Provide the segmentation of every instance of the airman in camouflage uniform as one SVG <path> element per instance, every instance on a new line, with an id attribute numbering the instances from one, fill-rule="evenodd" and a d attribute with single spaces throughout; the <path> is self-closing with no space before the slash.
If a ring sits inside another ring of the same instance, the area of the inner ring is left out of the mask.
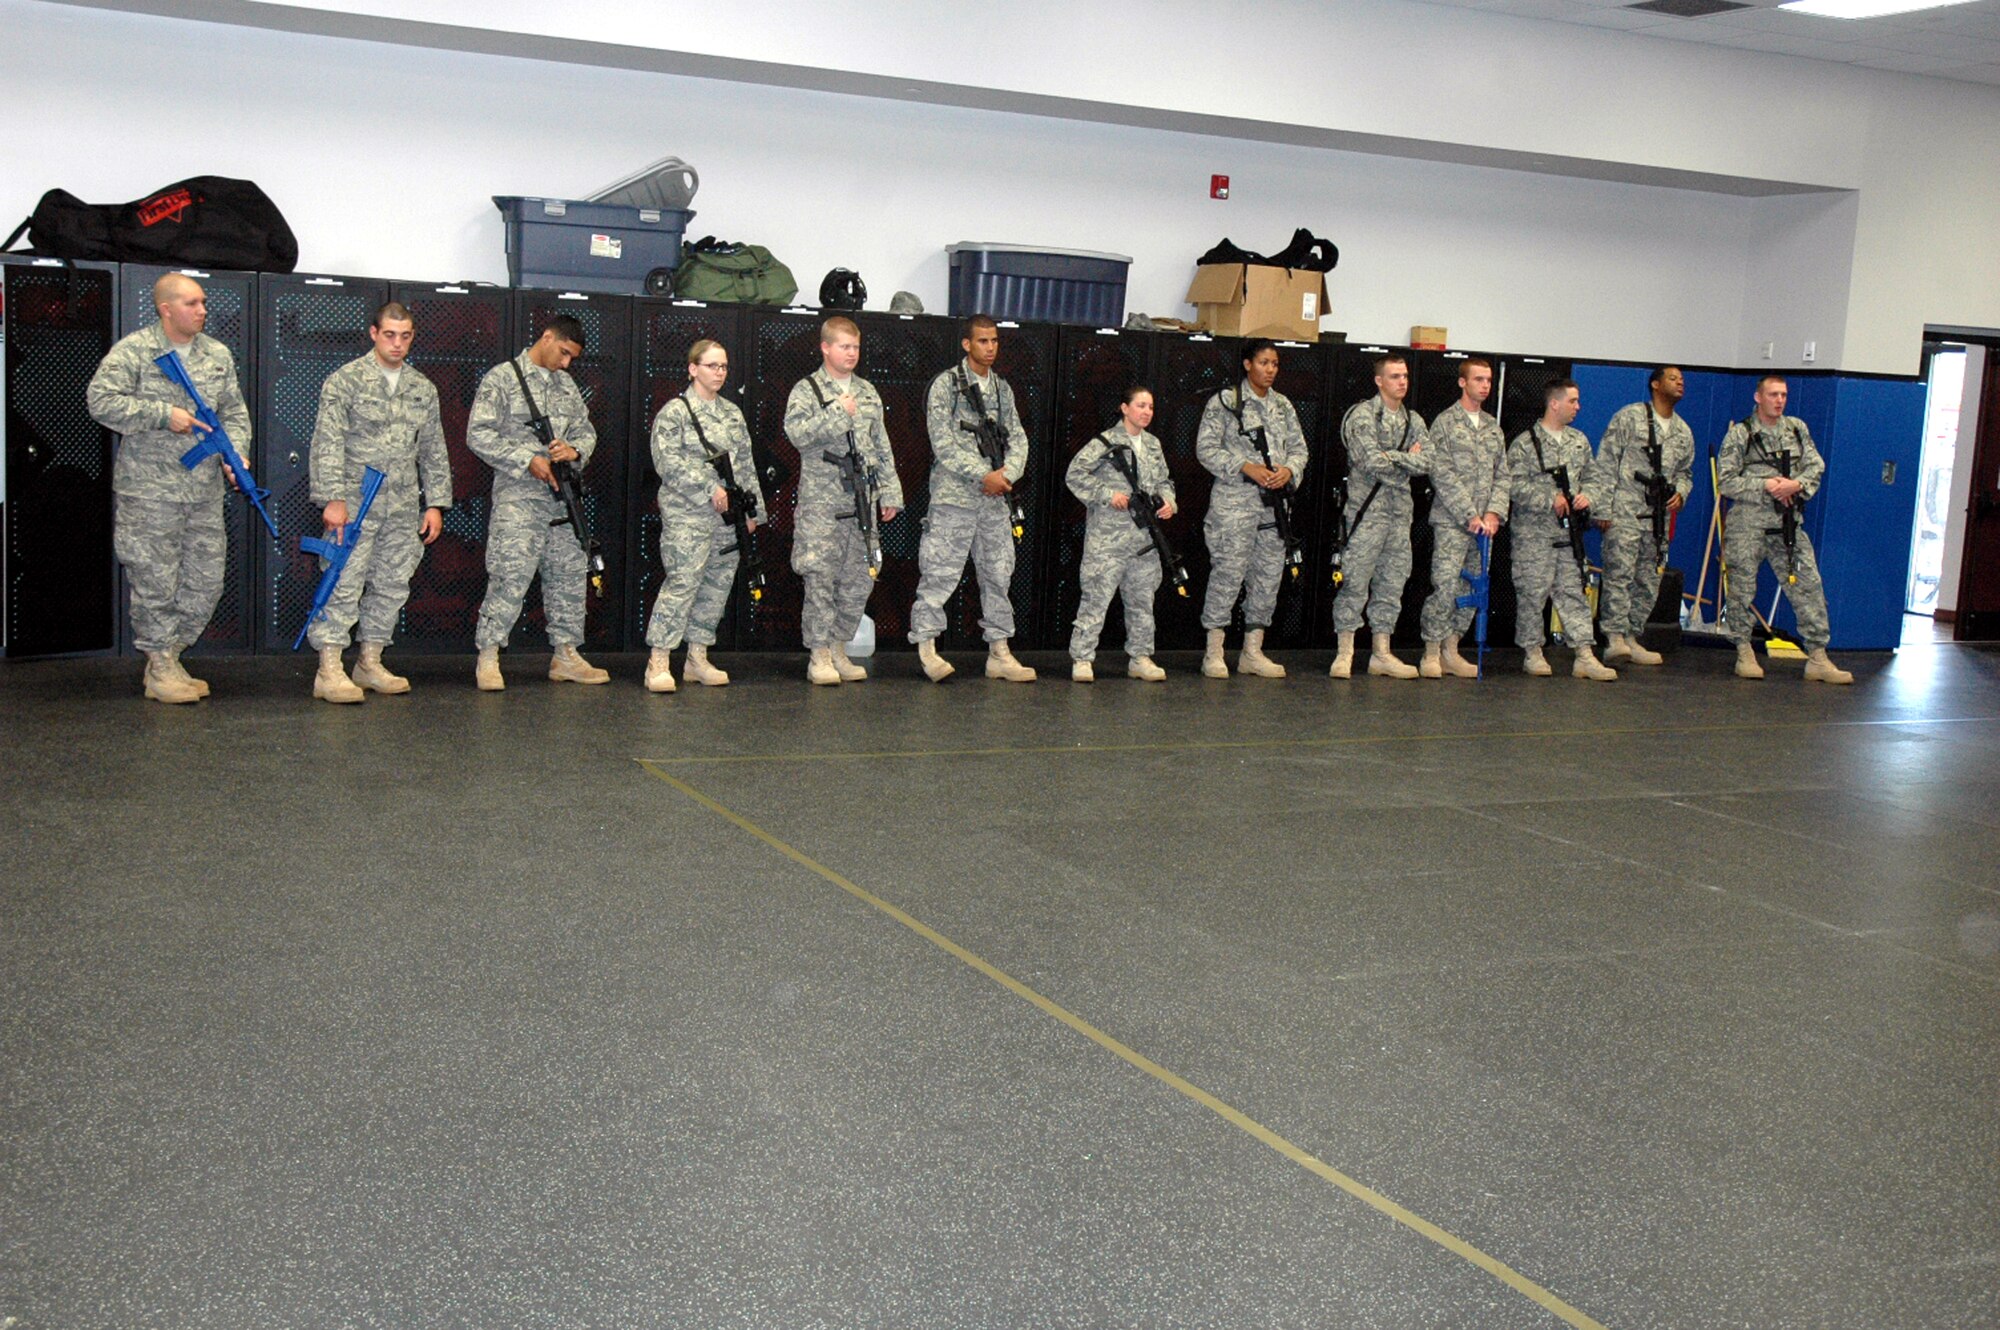
<path id="1" fill-rule="evenodd" d="M 1609 642 L 1604 657 L 1606 664 L 1628 659 L 1635 664 L 1660 665 L 1665 659 L 1639 641 L 1657 599 L 1666 551 L 1655 547 L 1646 484 L 1655 473 L 1646 451 L 1653 439 L 1659 443 L 1663 470 L 1673 490 L 1667 502 L 1669 517 L 1680 510 L 1691 490 L 1695 445 L 1691 429 L 1674 409 L 1685 393 L 1684 377 L 1679 367 L 1656 368 L 1649 378 L 1650 400 L 1622 408 L 1610 420 L 1583 488 L 1595 497 L 1594 522 L 1602 532 L 1603 574 L 1599 617 Z"/>
<path id="2" fill-rule="evenodd" d="M 232 489 L 236 483 L 219 457 L 206 457 L 191 471 L 179 459 L 198 439 L 193 403 L 153 362 L 171 349 L 179 354 L 204 400 L 214 409 L 248 468 L 251 424 L 230 351 L 205 333 L 205 293 L 198 283 L 180 274 L 167 274 L 154 283 L 153 298 L 160 320 L 116 342 L 95 371 L 86 391 L 87 410 L 98 424 L 121 435 L 113 468 L 114 552 L 128 575 L 135 645 L 145 654 L 144 696 L 167 703 L 188 703 L 208 695 L 208 684 L 187 674 L 178 657 L 200 637 L 221 598 L 226 566 L 225 478 Z"/>
<path id="3" fill-rule="evenodd" d="M 1241 358 L 1245 377 L 1207 402 L 1197 432 L 1197 459 L 1215 478 L 1202 528 L 1212 563 L 1200 621 L 1206 631 L 1202 673 L 1211 679 L 1228 677 L 1223 651 L 1224 634 L 1239 594 L 1243 597 L 1245 637 L 1236 672 L 1264 677 L 1284 677 L 1285 670 L 1261 650 L 1285 574 L 1286 550 L 1264 495 L 1272 491 L 1297 494 L 1308 457 L 1303 431 L 1291 401 L 1272 387 L 1278 373 L 1279 353 L 1271 341 L 1259 338 L 1246 343 Z"/>
<path id="4" fill-rule="evenodd" d="M 1760 564 L 1770 563 L 1794 609 L 1799 633 L 1807 650 L 1806 680 L 1849 685 L 1853 676 L 1833 663 L 1827 655 L 1830 627 L 1825 596 L 1813 547 L 1804 525 L 1803 505 L 1817 492 L 1824 479 L 1824 463 L 1803 420 L 1784 414 L 1789 388 L 1781 376 L 1767 375 L 1757 384 L 1755 413 L 1731 426 L 1720 448 L 1718 471 L 1720 494 L 1730 500 L 1722 546 L 1730 591 L 1723 613 L 1723 629 L 1737 647 L 1736 674 L 1746 678 L 1763 678 L 1751 640 L 1756 619 L 1752 611 Z M 1786 506 L 1797 505 L 1793 550 L 1786 551 L 1783 533 Z"/>
<path id="5" fill-rule="evenodd" d="M 976 571 L 981 609 L 980 626 L 989 650 L 985 675 L 1015 682 L 1034 681 L 1036 673 L 1013 658 L 1009 642 L 1016 629 L 1009 588 L 1017 559 L 1007 497 L 1025 472 L 1028 444 L 1012 388 L 992 370 L 1000 348 L 998 326 L 990 317 L 973 316 L 962 326 L 964 361 L 934 377 L 927 393 L 927 426 L 933 457 L 930 475 L 930 501 L 918 554 L 920 578 L 911 615 L 910 640 L 915 643 L 926 677 L 939 682 L 955 671 L 936 651 L 935 640 L 945 629 L 944 604 L 960 583 L 969 553 Z M 997 466 L 981 452 L 973 427 L 994 423 L 1006 434 L 1001 463 Z"/>
<path id="6" fill-rule="evenodd" d="M 1493 384 L 1491 363 L 1475 356 L 1460 363 L 1461 399 L 1430 422 L 1430 474 L 1436 495 L 1429 515 L 1433 530 L 1432 589 L 1422 609 L 1421 626 L 1425 647 L 1419 670 L 1421 677 L 1478 677 L 1478 668 L 1459 653 L 1460 638 L 1473 622 L 1476 610 L 1456 603 L 1465 586 L 1460 573 L 1480 574 L 1481 560 L 1474 534 L 1495 537 L 1510 508 L 1505 466 L 1506 440 L 1496 419 L 1482 410 Z"/>
<path id="7" fill-rule="evenodd" d="M 1079 573 L 1080 595 L 1070 644 L 1073 681 L 1094 682 L 1094 656 L 1112 595 L 1122 596 L 1129 677 L 1152 682 L 1163 680 L 1166 673 L 1151 659 L 1155 640 L 1154 598 L 1163 580 L 1163 570 L 1150 538 L 1129 511 L 1135 487 L 1123 467 L 1137 477 L 1138 488 L 1161 502 L 1155 513 L 1162 521 L 1174 515 L 1176 498 L 1161 444 L 1145 428 L 1153 418 L 1154 400 L 1151 391 L 1137 386 L 1126 391 L 1121 408 L 1123 422 L 1089 441 L 1074 456 L 1064 478 L 1069 489 L 1086 507 L 1085 544 Z"/>
<path id="8" fill-rule="evenodd" d="M 1418 671 L 1393 655 L 1390 643 L 1412 567 L 1411 529 L 1414 513 L 1411 479 L 1428 472 L 1427 431 L 1423 418 L 1406 404 L 1410 376 L 1405 358 L 1393 353 L 1378 357 L 1373 368 L 1378 395 L 1349 409 L 1342 421 L 1342 436 L 1349 463 L 1345 518 L 1349 533 L 1344 555 L 1343 576 L 1333 609 L 1338 649 L 1329 673 L 1336 678 L 1350 678 L 1354 635 L 1365 619 L 1374 633 L 1367 672 L 1397 678 L 1417 678 Z"/>
<path id="9" fill-rule="evenodd" d="M 651 457 L 660 485 L 662 583 L 647 627 L 646 639 L 652 649 L 646 672 L 646 687 L 653 692 L 675 692 L 670 652 L 685 639 L 688 644 L 684 674 L 688 682 L 721 687 L 729 682 L 728 674 L 710 663 L 707 656 L 726 606 L 742 554 L 728 509 L 730 499 L 712 455 L 726 451 L 733 484 L 755 497 L 760 514 L 769 508 L 757 475 L 749 431 L 740 408 L 720 394 L 728 373 L 727 351 L 717 342 L 703 338 L 689 349 L 689 390 L 667 402 L 656 415 L 651 429 Z M 746 522 L 753 531 L 759 519 L 750 515 Z"/>
<path id="10" fill-rule="evenodd" d="M 388 671 L 380 658 L 409 594 L 409 583 L 424 550 L 442 532 L 442 510 L 452 504 L 451 475 L 435 385 L 405 361 L 415 332 L 408 308 L 392 301 L 376 312 L 368 332 L 375 349 L 334 371 L 323 383 L 310 452 L 310 493 L 331 540 L 357 510 L 364 469 L 372 466 L 386 476 L 323 616 L 310 625 L 308 639 L 321 655 L 313 695 L 329 702 L 361 702 L 363 687 L 380 693 L 408 692 L 409 681 Z M 358 622 L 360 654 L 351 680 L 343 667 L 342 655 Z"/>
<path id="11" fill-rule="evenodd" d="M 877 479 L 879 521 L 890 522 L 904 504 L 880 397 L 872 385 L 853 373 L 860 356 L 860 332 L 852 320 L 836 315 L 821 324 L 822 368 L 794 386 L 787 400 L 783 429 L 801 457 L 791 565 L 805 583 L 800 629 L 809 654 L 807 678 L 816 685 L 865 680 L 866 670 L 850 661 L 845 648 L 856 632 L 874 585 L 864 533 L 856 528 L 855 498 L 842 471 L 832 460 L 855 448 Z"/>
<path id="12" fill-rule="evenodd" d="M 1545 411 L 1541 419 L 1514 439 L 1508 450 L 1511 496 L 1512 567 L 1517 599 L 1516 639 L 1524 652 L 1523 672 L 1539 677 L 1553 674 L 1544 654 L 1545 605 L 1552 599 L 1575 652 L 1573 677 L 1605 681 L 1617 679 L 1616 672 L 1598 662 L 1593 651 L 1592 619 L 1570 534 L 1561 526 L 1563 517 L 1579 524 L 1586 522 L 1591 499 L 1579 484 L 1594 459 L 1587 436 L 1570 426 L 1581 406 L 1578 385 L 1565 377 L 1552 382 L 1544 389 Z M 1564 469 L 1571 502 L 1566 502 L 1554 476 L 1558 468 Z"/>
<path id="13" fill-rule="evenodd" d="M 588 663 L 577 650 L 585 635 L 589 561 L 582 540 L 588 535 L 551 524 L 565 514 L 556 490 L 554 463 L 570 462 L 580 474 L 587 465 L 598 441 L 583 396 L 566 368 L 584 351 L 585 330 L 572 315 L 556 315 L 533 344 L 511 362 L 490 368 L 480 383 L 467 421 L 468 448 L 494 469 L 486 558 L 489 584 L 478 614 L 475 634 L 477 687 L 486 692 L 505 689 L 498 656 L 518 620 L 527 590 L 539 572 L 548 638 L 554 651 L 547 677 L 556 682 L 606 683 L 609 673 Z M 530 422 L 538 414 L 545 416 L 554 439 L 545 446 Z"/>

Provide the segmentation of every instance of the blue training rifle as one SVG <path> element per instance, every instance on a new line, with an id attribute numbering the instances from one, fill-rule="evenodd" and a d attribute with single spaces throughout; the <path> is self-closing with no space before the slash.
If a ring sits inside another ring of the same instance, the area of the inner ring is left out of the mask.
<path id="1" fill-rule="evenodd" d="M 233 475 L 236 485 L 254 507 L 274 539 L 279 538 L 278 527 L 264 504 L 271 491 L 257 485 L 252 475 L 243 464 L 234 444 L 216 412 L 206 403 L 177 351 L 171 349 L 155 359 L 155 363 L 169 380 L 184 392 L 194 404 L 196 418 L 206 430 L 198 433 L 198 441 L 179 458 L 185 468 L 193 470 L 210 455 L 220 457 Z"/>
<path id="2" fill-rule="evenodd" d="M 1477 574 L 1460 569 L 1459 577 L 1469 585 L 1467 591 L 1456 598 L 1455 605 L 1459 608 L 1471 608 L 1475 610 L 1475 633 L 1477 648 L 1478 677 L 1483 678 L 1484 671 L 1483 664 L 1487 641 L 1490 582 L 1490 563 L 1491 537 L 1482 532 L 1475 537 L 1480 555 L 1480 566 Z"/>
<path id="3" fill-rule="evenodd" d="M 337 586 L 360 533 L 363 522 L 385 478 L 384 473 L 372 467 L 365 467 L 361 486 L 359 507 L 353 518 L 341 528 L 339 540 L 308 536 L 300 538 L 300 552 L 319 556 L 328 562 L 316 589 L 306 621 L 294 642 L 293 651 L 299 650 L 304 643 L 310 626 L 322 616 Z"/>

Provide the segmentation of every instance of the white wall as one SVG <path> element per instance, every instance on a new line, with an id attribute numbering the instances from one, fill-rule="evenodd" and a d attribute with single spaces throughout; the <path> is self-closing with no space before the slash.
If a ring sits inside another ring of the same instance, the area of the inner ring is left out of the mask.
<path id="1" fill-rule="evenodd" d="M 670 150 L 696 162 L 705 178 L 694 229 L 769 243 L 812 293 L 827 267 L 857 267 L 878 304 L 902 286 L 943 307 L 946 242 L 967 238 L 1110 250 L 1135 255 L 1129 308 L 1178 315 L 1192 258 L 1224 234 L 1252 248 L 1277 248 L 1303 223 L 1343 246 L 1327 328 L 1400 342 L 1413 322 L 1448 324 L 1456 344 L 1616 358 L 1762 366 L 1745 352 L 1773 339 L 1787 367 L 1810 335 L 1826 368 L 1913 372 L 1924 321 L 2000 326 L 1999 173 L 2000 95 L 1983 88 L 1388 0 L 1266 0 L 1239 33 L 1213 6 L 1186 0 L 1020 1 L 1005 12 L 1007 33 L 1040 32 L 1039 40 L 972 42 L 919 0 L 828 0 L 806 24 L 784 0 L 744 0 L 721 22 L 712 6 L 580 0 L 556 10 L 507 0 L 432 0 L 422 17 L 907 77 L 1201 114 L 1227 114 L 1860 190 L 1762 200 L 616 69 L 386 45 L 18 0 L 0 0 L 0 118 L 37 129 L 0 138 L 0 214 L 24 215 L 42 189 L 59 184 L 96 201 L 119 200 L 196 171 L 251 176 L 269 189 L 301 235 L 303 268 L 400 276 L 505 280 L 495 193 L 578 195 Z M 1210 172 L 1233 176 L 1231 202 L 1205 199 Z M 410 7 L 357 1 L 336 7 L 390 14 Z M 1951 251 L 1928 244 L 1940 225 L 1959 233 Z M 1254 56 L 1260 79 L 1221 76 Z"/>

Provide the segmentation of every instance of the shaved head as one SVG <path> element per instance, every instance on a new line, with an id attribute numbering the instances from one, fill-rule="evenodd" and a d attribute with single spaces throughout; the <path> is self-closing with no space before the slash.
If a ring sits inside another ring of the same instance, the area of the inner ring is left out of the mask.
<path id="1" fill-rule="evenodd" d="M 202 289 L 197 282 L 183 274 L 176 272 L 169 272 L 157 279 L 152 288 L 153 302 L 157 308 L 163 307 L 181 295 L 190 287 L 197 294 L 203 294 Z"/>

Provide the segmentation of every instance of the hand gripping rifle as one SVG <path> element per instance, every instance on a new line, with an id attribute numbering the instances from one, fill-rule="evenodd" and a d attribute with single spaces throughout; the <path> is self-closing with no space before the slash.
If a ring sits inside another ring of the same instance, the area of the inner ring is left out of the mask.
<path id="1" fill-rule="evenodd" d="M 580 474 L 572 462 L 551 462 L 552 474 L 555 480 L 557 497 L 563 509 L 563 516 L 550 520 L 550 528 L 568 525 L 587 559 L 588 579 L 593 594 L 602 595 L 606 563 L 600 545 L 590 534 Z M 555 440 L 553 424 L 536 402 L 517 359 L 509 361 L 520 384 L 528 410 L 528 424 L 545 449 L 551 448 Z"/>
<path id="2" fill-rule="evenodd" d="M 219 457 L 229 469 L 238 488 L 254 507 L 274 539 L 280 538 L 277 525 L 264 504 L 271 491 L 257 485 L 252 475 L 243 464 L 234 444 L 216 412 L 206 403 L 177 351 L 171 349 L 154 362 L 171 382 L 188 396 L 195 408 L 195 417 L 206 430 L 198 433 L 198 441 L 180 457 L 181 464 L 191 471 L 209 456 Z"/>
<path id="3" fill-rule="evenodd" d="M 358 508 L 351 520 L 340 528 L 338 541 L 309 536 L 300 538 L 300 548 L 303 553 L 320 556 L 328 563 L 315 590 L 306 620 L 295 639 L 293 650 L 298 651 L 303 646 L 310 626 L 322 616 L 338 584 L 357 541 L 365 518 L 385 478 L 384 473 L 371 466 L 364 469 Z"/>
<path id="4" fill-rule="evenodd" d="M 1127 509 L 1135 524 L 1147 534 L 1159 559 L 1164 577 L 1173 587 L 1176 594 L 1184 598 L 1188 596 L 1189 576 L 1167 537 L 1164 523 L 1157 514 L 1164 501 L 1159 496 L 1142 490 L 1139 479 L 1136 452 L 1128 445 L 1113 442 L 1106 437 L 1109 458 L 1130 487 Z"/>
<path id="5" fill-rule="evenodd" d="M 1263 504 L 1272 510 L 1275 528 L 1284 548 L 1284 563 L 1291 578 L 1297 578 L 1303 566 L 1303 546 L 1295 531 L 1292 495 L 1289 487 L 1266 488 L 1259 485 L 1259 493 Z M 1243 422 L 1243 404 L 1239 387 L 1237 404 L 1234 410 L 1238 430 L 1256 449 L 1265 467 L 1272 470 L 1272 459 L 1265 426 L 1246 428 Z M 1246 475 L 1243 482 L 1255 485 Z"/>
<path id="6" fill-rule="evenodd" d="M 716 473 L 727 502 L 726 520 L 735 528 L 737 545 L 745 575 L 748 593 L 753 601 L 760 601 L 766 588 L 765 572 L 749 525 L 760 514 L 755 492 L 737 483 L 728 447 L 710 448 L 691 402 L 686 402 L 688 414 L 704 456 Z"/>
<path id="7" fill-rule="evenodd" d="M 1467 583 L 1467 591 L 1456 597 L 1455 606 L 1459 608 L 1471 608 L 1475 610 L 1475 634 L 1477 645 L 1477 657 L 1478 677 L 1483 678 L 1483 661 L 1486 648 L 1490 591 L 1490 567 L 1491 537 L 1482 531 L 1476 538 L 1480 559 L 1479 572 L 1475 574 L 1461 569 L 1458 576 Z"/>
<path id="8" fill-rule="evenodd" d="M 961 368 L 956 373 L 957 385 L 966 397 L 975 415 L 977 423 L 960 421 L 959 428 L 973 434 L 980 454 L 993 470 L 1003 470 L 1006 460 L 1007 434 L 997 416 L 990 417 L 985 413 L 982 390 Z M 1025 534 L 1025 514 L 1016 493 L 1011 489 L 1005 494 L 1012 533 L 1017 542 Z"/>

